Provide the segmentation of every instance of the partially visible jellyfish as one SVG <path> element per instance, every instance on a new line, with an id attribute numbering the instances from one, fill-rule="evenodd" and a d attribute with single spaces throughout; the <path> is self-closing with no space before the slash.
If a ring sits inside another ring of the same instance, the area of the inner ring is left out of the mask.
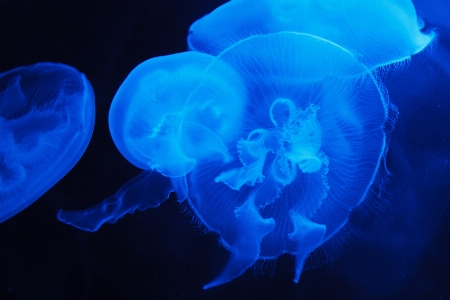
<path id="1" fill-rule="evenodd" d="M 383 85 L 351 52 L 327 40 L 308 34 L 289 32 L 282 32 L 249 37 L 229 47 L 216 57 L 197 52 L 183 53 L 149 60 L 136 68 L 127 78 L 114 98 L 110 113 L 110 126 L 113 138 L 120 151 L 135 165 L 147 170 L 128 182 L 115 194 L 93 208 L 81 211 L 60 211 L 57 218 L 82 230 L 95 231 L 105 222 L 114 223 L 126 213 L 157 206 L 166 199 L 171 191 L 176 191 L 180 201 L 186 200 L 204 226 L 219 234 L 221 244 L 231 251 L 231 257 L 221 274 L 203 288 L 209 288 L 226 283 L 239 276 L 259 259 L 275 259 L 283 253 L 292 253 L 296 258 L 294 281 L 298 282 L 306 259 L 311 252 L 335 235 L 347 222 L 351 210 L 364 199 L 373 182 L 385 152 L 386 140 L 384 126 L 393 120 L 388 118 L 390 105 Z"/>
<path id="2" fill-rule="evenodd" d="M 291 31 L 307 33 L 329 40 L 343 47 L 357 55 L 359 60 L 370 68 L 402 61 L 421 51 L 436 37 L 433 31 L 426 34 L 422 32 L 423 22 L 416 14 L 413 4 L 410 0 L 347 0 L 343 1 L 329 0 L 234 0 L 226 3 L 207 15 L 192 24 L 188 36 L 189 49 L 216 55 L 233 44 L 249 36 L 284 31 Z"/>
<path id="3" fill-rule="evenodd" d="M 233 69 L 224 64 L 221 71 L 228 72 L 225 78 L 220 77 L 219 73 L 210 72 L 208 77 L 204 79 L 211 92 L 222 95 L 218 98 L 208 97 L 186 104 L 190 94 L 203 78 L 204 70 L 214 60 L 213 56 L 197 52 L 188 52 L 155 58 L 143 62 L 132 71 L 116 93 L 109 114 L 110 131 L 116 145 L 123 155 L 139 169 L 155 169 L 164 176 L 175 177 L 185 175 L 193 169 L 197 160 L 217 154 L 225 160 L 229 158 L 225 143 L 233 138 L 244 108 L 243 94 L 245 90 L 240 81 L 230 83 L 228 77 L 238 78 Z"/>
<path id="4" fill-rule="evenodd" d="M 90 140 L 94 125 L 95 111 L 93 90 L 87 78 L 75 69 L 66 65 L 54 63 L 39 63 L 34 65 L 17 68 L 0 74 L 0 222 L 4 221 L 18 213 L 30 205 L 41 196 L 58 181 L 73 167 L 83 154 Z"/>

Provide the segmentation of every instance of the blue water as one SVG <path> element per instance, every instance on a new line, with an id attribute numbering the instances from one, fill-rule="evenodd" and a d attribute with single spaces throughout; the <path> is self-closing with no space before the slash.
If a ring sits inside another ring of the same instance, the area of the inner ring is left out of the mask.
<path id="1" fill-rule="evenodd" d="M 365 202 L 350 215 L 350 222 L 341 236 L 308 259 L 298 284 L 293 283 L 294 258 L 283 254 L 276 263 L 258 263 L 230 283 L 202 292 L 202 287 L 218 275 L 229 259 L 229 251 L 220 246 L 216 235 L 205 232 L 198 219 L 185 203 L 178 203 L 174 194 L 157 208 L 125 216 L 114 225 L 106 224 L 94 233 L 81 231 L 57 221 L 56 214 L 60 207 L 69 210 L 89 208 L 117 192 L 123 184 L 141 173 L 117 149 L 109 132 L 108 113 L 114 95 L 128 74 L 140 63 L 150 58 L 185 51 L 189 25 L 224 2 L 216 1 L 112 2 L 106 7 L 103 2 L 77 2 L 62 5 L 57 2 L 29 3 L 2 1 L 0 5 L 0 72 L 42 61 L 60 62 L 74 67 L 86 75 L 94 89 L 96 97 L 96 120 L 94 133 L 85 154 L 71 171 L 29 208 L 0 224 L 0 298 L 23 299 L 29 297 L 51 299 L 71 298 L 91 299 L 110 297 L 131 298 L 194 299 L 250 297 L 284 299 L 322 298 L 339 299 L 392 298 L 450 298 L 447 280 L 450 276 L 449 197 L 450 172 L 448 166 L 450 158 L 449 125 L 450 100 L 449 31 L 444 11 L 449 7 L 442 1 L 416 3 L 418 14 L 423 16 L 426 28 L 437 28 L 438 41 L 410 60 L 406 65 L 396 65 L 380 74 L 391 100 L 398 108 L 398 119 L 390 136 L 386 161 L 390 176 L 386 172 L 377 176 Z"/>

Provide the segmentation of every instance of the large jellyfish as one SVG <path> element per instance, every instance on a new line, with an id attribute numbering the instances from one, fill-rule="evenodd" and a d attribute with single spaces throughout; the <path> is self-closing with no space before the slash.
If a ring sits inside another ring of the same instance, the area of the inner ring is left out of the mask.
<path id="1" fill-rule="evenodd" d="M 274 258 L 283 253 L 293 253 L 296 257 L 295 283 L 299 280 L 305 259 L 311 252 L 335 234 L 346 223 L 350 210 L 364 199 L 378 169 L 386 142 L 383 127 L 388 120 L 388 104 L 382 86 L 350 52 L 328 41 L 306 34 L 280 33 L 248 38 L 229 48 L 219 55 L 218 60 L 227 62 L 235 67 L 246 86 L 246 109 L 242 117 L 237 140 L 227 146 L 235 160 L 222 165 L 215 161 L 208 161 L 193 170 L 187 177 L 190 203 L 208 226 L 219 232 L 222 244 L 232 252 L 231 258 L 221 275 L 205 287 L 210 287 L 224 283 L 239 275 L 259 258 Z M 191 99 L 204 96 L 204 83 L 192 94 Z M 217 68 L 213 63 L 208 72 Z"/>
<path id="2" fill-rule="evenodd" d="M 0 222 L 7 220 L 30 205 L 65 175 L 76 163 L 84 152 L 91 137 L 94 125 L 94 96 L 92 88 L 85 76 L 73 68 L 66 65 L 54 63 L 39 63 L 34 65 L 17 68 L 0 74 Z"/>

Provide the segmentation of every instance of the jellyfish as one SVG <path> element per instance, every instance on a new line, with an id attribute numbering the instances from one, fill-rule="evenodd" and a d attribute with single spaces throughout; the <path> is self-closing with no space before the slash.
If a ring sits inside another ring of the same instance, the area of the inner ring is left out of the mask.
<path id="1" fill-rule="evenodd" d="M 94 125 L 94 96 L 92 88 L 85 76 L 72 67 L 56 63 L 38 63 L 34 65 L 14 69 L 0 74 L 0 218 L 0 222 L 4 221 L 18 213 L 33 203 L 65 175 L 73 167 L 83 154 L 88 144 L 92 134 Z"/>
<path id="2" fill-rule="evenodd" d="M 116 94 L 110 112 L 110 129 L 115 142 L 121 152 L 134 164 L 144 170 L 140 175 L 126 183 L 117 193 L 92 208 L 79 211 L 59 211 L 58 219 L 85 231 L 95 231 L 106 222 L 113 223 L 128 213 L 157 206 L 175 191 L 179 201 L 186 201 L 206 228 L 218 234 L 220 243 L 231 252 L 230 259 L 220 274 L 203 288 L 211 288 L 228 282 L 239 276 L 260 259 L 275 259 L 284 252 L 296 256 L 294 281 L 298 283 L 306 259 L 313 251 L 335 235 L 347 222 L 351 211 L 363 201 L 375 178 L 386 147 L 385 124 L 394 121 L 388 117 L 391 106 L 386 92 L 380 80 L 348 50 L 323 38 L 304 33 L 280 32 L 248 37 L 232 45 L 215 57 L 201 52 L 190 52 L 152 59 L 138 66 L 127 78 Z"/>
<path id="3" fill-rule="evenodd" d="M 207 15 L 192 24 L 189 31 L 188 40 L 189 49 L 217 55 L 232 44 L 249 36 L 284 31 L 291 31 L 307 33 L 329 40 L 353 52 L 358 58 L 362 62 L 370 68 L 387 65 L 397 62 L 401 62 L 424 49 L 435 37 L 434 30 L 427 33 L 420 32 L 424 25 L 423 21 L 417 16 L 411 0 L 348 0 L 344 1 L 326 0 L 311 1 L 301 0 L 234 0 L 226 3 Z"/>

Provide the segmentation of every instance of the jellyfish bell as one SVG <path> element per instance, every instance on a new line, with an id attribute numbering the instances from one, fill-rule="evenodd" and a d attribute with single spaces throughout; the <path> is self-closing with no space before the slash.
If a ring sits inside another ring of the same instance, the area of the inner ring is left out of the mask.
<path id="1" fill-rule="evenodd" d="M 228 140 L 236 125 L 236 120 L 242 111 L 240 98 L 241 93 L 239 85 L 232 86 L 214 73 L 206 78 L 202 76 L 214 57 L 209 55 L 196 52 L 187 52 L 150 59 L 137 66 L 129 75 L 116 93 L 112 103 L 109 115 L 109 122 L 111 134 L 116 145 L 123 155 L 136 166 L 142 169 L 153 169 L 166 176 L 171 177 L 183 176 L 193 169 L 197 160 L 205 159 L 212 155 L 217 155 L 226 161 L 230 157 L 222 141 Z M 203 79 L 209 87 L 222 95 L 222 99 L 210 98 L 207 93 L 201 101 L 187 103 L 190 94 Z M 220 71 L 228 76 L 232 76 L 233 70 L 223 64 Z"/>
<path id="2" fill-rule="evenodd" d="M 90 140 L 93 131 L 95 111 L 93 90 L 87 78 L 75 69 L 66 65 L 54 63 L 39 63 L 34 65 L 17 68 L 0 74 L 0 222 L 5 221 L 30 205 L 65 175 L 73 167 L 83 154 Z"/>
<path id="3" fill-rule="evenodd" d="M 189 31 L 188 38 L 189 49 L 208 53 L 216 55 L 238 41 L 254 35 L 272 33 L 284 31 L 292 31 L 310 34 L 324 38 L 342 46 L 357 55 L 359 60 L 370 68 L 388 65 L 396 62 L 400 62 L 419 52 L 432 42 L 435 36 L 434 31 L 422 33 L 423 22 L 416 14 L 413 3 L 409 0 L 348 0 L 344 1 L 322 0 L 318 1 L 298 0 L 235 0 L 226 3 L 192 24 Z"/>

